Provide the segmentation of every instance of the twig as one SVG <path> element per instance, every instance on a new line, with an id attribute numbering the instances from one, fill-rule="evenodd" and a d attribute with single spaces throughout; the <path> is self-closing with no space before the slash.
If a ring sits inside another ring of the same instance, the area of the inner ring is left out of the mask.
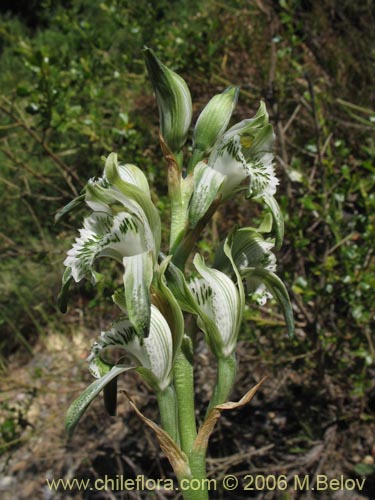
<path id="1" fill-rule="evenodd" d="M 10 117 L 30 135 L 34 140 L 38 144 L 42 147 L 48 156 L 52 159 L 59 169 L 68 185 L 76 197 L 78 194 L 77 190 L 73 184 L 72 184 L 70 176 L 74 177 L 77 182 L 81 185 L 82 184 L 77 174 L 70 169 L 49 147 L 27 123 L 26 119 L 25 119 L 21 110 L 15 105 L 13 105 L 17 111 L 18 115 L 16 115 L 9 109 L 3 105 L 0 105 L 0 110 L 2 111 Z M 12 103 L 7 99 L 3 95 L 2 99 L 8 106 L 12 107 Z"/>
<path id="2" fill-rule="evenodd" d="M 25 163 L 20 160 L 18 160 L 8 147 L 6 148 L 1 148 L 0 151 L 8 157 L 12 161 L 17 165 L 20 166 L 27 171 L 37 178 L 41 183 L 45 185 L 52 186 L 55 190 L 59 192 L 64 196 L 68 196 L 68 192 L 62 189 L 44 176 L 34 170 Z"/>

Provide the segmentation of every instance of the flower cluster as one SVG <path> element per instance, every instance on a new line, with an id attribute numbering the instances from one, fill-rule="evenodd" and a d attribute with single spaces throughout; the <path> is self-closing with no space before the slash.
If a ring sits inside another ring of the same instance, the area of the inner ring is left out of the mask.
<path id="1" fill-rule="evenodd" d="M 69 285 L 85 278 L 95 284 L 100 276 L 94 266 L 99 258 L 112 258 L 122 267 L 123 285 L 113 293 L 113 299 L 119 310 L 119 318 L 94 342 L 89 358 L 91 374 L 97 379 L 72 406 L 68 416 L 68 429 L 73 429 L 88 404 L 103 389 L 110 387 L 122 371 L 133 367 L 157 393 L 165 391 L 173 382 L 173 365 L 184 336 L 184 312 L 193 316 L 209 347 L 218 359 L 230 358 L 235 350 L 245 307 L 245 297 L 250 294 L 262 304 L 271 294 L 282 306 L 289 330 L 294 330 L 289 299 L 284 285 L 275 273 L 277 260 L 271 250 L 282 245 L 283 223 L 279 207 L 274 197 L 278 183 L 275 173 L 273 152 L 275 136 L 263 101 L 255 116 L 227 128 L 239 96 L 239 88 L 230 87 L 211 99 L 201 113 L 192 132 L 192 152 L 185 172 L 183 166 L 184 146 L 189 134 L 192 115 L 192 104 L 189 90 L 183 79 L 159 61 L 151 49 L 145 49 L 146 64 L 159 107 L 161 141 L 164 155 L 168 164 L 168 180 L 172 211 L 169 256 L 161 253 L 161 224 L 159 214 L 152 201 L 149 185 L 143 171 L 131 164 L 119 164 L 115 153 L 108 155 L 102 178 L 89 180 L 81 195 L 59 212 L 58 219 L 80 204 L 85 203 L 90 212 L 64 262 L 66 268 L 59 300 L 61 307 L 65 311 Z M 264 202 L 269 211 L 259 228 L 234 228 L 217 250 L 213 264 L 208 266 L 198 253 L 193 260 L 195 274 L 187 278 L 184 271 L 186 261 L 203 228 L 218 205 L 244 189 L 247 197 Z M 109 358 L 114 347 L 123 354 L 117 364 Z"/>

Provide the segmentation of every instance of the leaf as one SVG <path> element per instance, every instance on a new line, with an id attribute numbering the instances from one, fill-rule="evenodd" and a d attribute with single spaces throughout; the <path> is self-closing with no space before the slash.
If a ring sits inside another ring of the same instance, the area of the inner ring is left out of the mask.
<path id="1" fill-rule="evenodd" d="M 354 470 L 355 473 L 361 476 L 369 476 L 375 473 L 375 464 L 358 463 L 358 464 L 355 465 Z"/>
<path id="2" fill-rule="evenodd" d="M 200 452 L 207 449 L 208 441 L 212 433 L 218 419 L 220 418 L 222 411 L 237 409 L 244 406 L 250 402 L 266 379 L 266 376 L 250 390 L 237 402 L 229 402 L 216 406 L 210 410 L 205 420 L 199 430 L 193 448 L 192 454 Z"/>
<path id="3" fill-rule="evenodd" d="M 167 457 L 178 479 L 190 476 L 190 469 L 186 455 L 180 449 L 169 435 L 161 428 L 151 420 L 142 414 L 126 391 L 123 391 L 129 401 L 130 405 L 136 413 L 139 418 L 155 433 L 162 450 Z"/>
<path id="4" fill-rule="evenodd" d="M 125 371 L 131 370 L 132 367 L 121 365 L 116 365 L 108 373 L 101 378 L 94 381 L 71 405 L 66 413 L 65 422 L 65 427 L 69 437 L 71 437 L 80 419 L 88 407 L 108 383 Z"/>

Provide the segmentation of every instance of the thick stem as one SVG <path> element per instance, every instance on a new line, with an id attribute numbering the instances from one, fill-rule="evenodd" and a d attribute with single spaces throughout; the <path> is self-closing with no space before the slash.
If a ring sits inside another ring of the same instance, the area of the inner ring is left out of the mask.
<path id="1" fill-rule="evenodd" d="M 174 368 L 174 378 L 178 408 L 178 419 L 181 447 L 182 451 L 189 455 L 197 435 L 195 415 L 194 396 L 194 381 L 193 374 L 192 347 L 190 338 L 185 336 L 180 349 L 176 356 Z"/>
<path id="2" fill-rule="evenodd" d="M 206 450 L 200 450 L 198 451 L 194 450 L 189 457 L 189 463 L 191 471 L 191 476 L 194 480 L 191 484 L 195 489 L 199 484 L 199 490 L 190 493 L 197 493 L 193 500 L 208 500 L 209 496 L 207 486 L 206 461 Z"/>
<path id="3" fill-rule="evenodd" d="M 162 427 L 178 445 L 179 441 L 178 422 L 178 415 L 176 395 L 173 385 L 171 385 L 164 390 L 157 393 L 157 399 L 158 401 L 160 414 Z"/>
<path id="4" fill-rule="evenodd" d="M 209 406 L 207 410 L 207 415 L 211 409 L 216 406 L 227 402 L 230 393 L 233 386 L 236 374 L 236 370 L 237 364 L 235 354 L 233 354 L 225 358 L 217 358 L 217 378 L 215 386 L 211 400 Z"/>

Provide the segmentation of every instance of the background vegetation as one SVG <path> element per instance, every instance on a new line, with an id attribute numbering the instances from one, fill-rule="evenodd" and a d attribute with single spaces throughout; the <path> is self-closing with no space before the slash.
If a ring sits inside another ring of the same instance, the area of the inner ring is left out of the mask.
<path id="1" fill-rule="evenodd" d="M 279 272 L 290 289 L 297 326 L 296 340 L 287 340 L 282 318 L 274 307 L 248 309 L 239 356 L 244 363 L 239 375 L 238 391 L 266 372 L 272 381 L 255 403 L 255 418 L 250 408 L 229 419 L 224 431 L 234 436 L 243 425 L 245 442 L 224 443 L 221 430 L 212 442 L 212 457 L 221 458 L 243 451 L 243 458 L 224 467 L 220 461 L 211 464 L 212 471 L 275 470 L 275 463 L 314 473 L 323 459 L 351 477 L 367 476 L 366 494 L 374 498 L 373 438 L 375 401 L 374 371 L 375 275 L 375 93 L 373 84 L 375 75 L 374 2 L 288 0 L 272 1 L 159 0 L 155 2 L 110 0 L 35 0 L 27 2 L 2 2 L 0 24 L 0 198 L 3 206 L 0 221 L 0 352 L 5 394 L 0 404 L 0 434 L 3 440 L 2 450 L 7 464 L 39 428 L 28 413 L 50 371 L 47 360 L 59 349 L 59 373 L 72 370 L 72 379 L 86 380 L 84 360 L 74 372 L 72 360 L 61 351 L 85 352 L 100 328 L 111 320 L 110 289 L 104 282 L 98 295 L 87 285 L 81 286 L 69 315 L 62 317 L 55 308 L 65 253 L 75 236 L 82 212 L 54 226 L 54 214 L 78 192 L 89 177 L 100 175 L 103 155 L 115 150 L 121 160 L 141 165 L 154 187 L 154 197 L 166 222 L 169 216 L 164 167 L 158 147 L 156 105 L 146 75 L 141 50 L 144 45 L 152 46 L 161 59 L 184 77 L 192 90 L 195 117 L 209 97 L 231 84 L 241 86 L 237 120 L 253 115 L 261 98 L 265 100 L 278 138 L 277 167 L 280 178 L 279 198 L 286 218 L 286 241 L 278 256 Z M 236 201 L 206 231 L 213 245 L 205 243 L 200 249 L 210 255 L 217 240 L 234 221 L 248 225 L 258 214 Z M 246 459 L 249 446 L 260 447 L 273 444 L 272 458 L 269 453 Z M 21 403 L 16 403 L 25 365 L 30 368 Z M 318 458 L 310 462 L 300 459 L 315 450 Z M 77 332 L 84 333 L 84 348 L 77 346 Z M 76 469 L 83 475 L 89 470 L 80 462 Z M 59 400 L 59 413 L 68 406 Z M 202 384 L 202 404 L 207 395 Z"/>

